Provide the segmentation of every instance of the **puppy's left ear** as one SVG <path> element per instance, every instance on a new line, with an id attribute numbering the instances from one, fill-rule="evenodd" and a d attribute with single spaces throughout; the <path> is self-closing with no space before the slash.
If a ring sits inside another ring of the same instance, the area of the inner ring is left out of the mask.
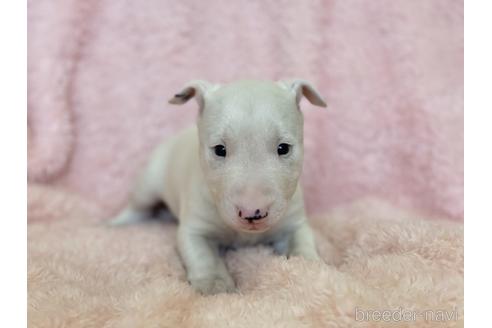
<path id="1" fill-rule="evenodd" d="M 194 97 L 196 100 L 201 110 L 203 108 L 206 94 L 213 90 L 215 90 L 218 86 L 206 81 L 202 80 L 194 80 L 187 83 L 183 89 L 172 98 L 169 101 L 170 104 L 184 104 L 189 100 Z"/>
<path id="2" fill-rule="evenodd" d="M 288 90 L 289 90 L 295 94 L 297 104 L 299 104 L 303 96 L 312 104 L 316 106 L 323 107 L 327 107 L 325 102 L 319 93 L 313 85 L 307 81 L 299 79 L 295 79 L 293 80 L 283 80 L 277 82 L 280 86 Z"/>

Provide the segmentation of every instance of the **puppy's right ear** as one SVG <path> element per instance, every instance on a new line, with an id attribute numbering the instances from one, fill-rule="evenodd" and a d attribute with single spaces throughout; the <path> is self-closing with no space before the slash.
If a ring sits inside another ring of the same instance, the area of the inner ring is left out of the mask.
<path id="1" fill-rule="evenodd" d="M 204 104 L 205 95 L 211 91 L 216 89 L 219 85 L 215 85 L 203 80 L 194 80 L 187 83 L 185 87 L 178 93 L 174 95 L 174 97 L 169 100 L 169 104 L 184 104 L 190 99 L 194 97 L 196 100 L 201 110 L 203 108 Z"/>
<path id="2" fill-rule="evenodd" d="M 295 95 L 298 106 L 303 96 L 312 104 L 316 106 L 323 107 L 327 106 L 320 94 L 312 84 L 307 81 L 300 79 L 295 79 L 291 80 L 284 80 L 276 82 L 282 87 L 293 92 Z"/>

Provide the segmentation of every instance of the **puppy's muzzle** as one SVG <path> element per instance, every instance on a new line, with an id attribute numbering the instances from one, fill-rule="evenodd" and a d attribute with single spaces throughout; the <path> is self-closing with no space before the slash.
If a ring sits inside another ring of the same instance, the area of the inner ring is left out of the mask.
<path id="1" fill-rule="evenodd" d="M 253 223 L 254 221 L 258 221 L 267 217 L 268 215 L 268 208 L 251 210 L 246 209 L 239 207 L 237 207 L 237 214 L 239 218 L 247 220 L 249 223 Z"/>

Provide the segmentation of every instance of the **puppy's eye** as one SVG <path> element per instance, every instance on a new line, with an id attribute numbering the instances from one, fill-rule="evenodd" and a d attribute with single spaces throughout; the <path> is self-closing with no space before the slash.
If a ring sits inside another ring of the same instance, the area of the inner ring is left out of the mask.
<path id="1" fill-rule="evenodd" d="M 291 148 L 291 145 L 284 143 L 282 143 L 278 145 L 277 152 L 279 156 L 285 155 L 288 154 Z"/>
<path id="2" fill-rule="evenodd" d="M 217 145 L 213 147 L 214 149 L 215 154 L 220 157 L 226 157 L 226 149 L 224 145 Z"/>

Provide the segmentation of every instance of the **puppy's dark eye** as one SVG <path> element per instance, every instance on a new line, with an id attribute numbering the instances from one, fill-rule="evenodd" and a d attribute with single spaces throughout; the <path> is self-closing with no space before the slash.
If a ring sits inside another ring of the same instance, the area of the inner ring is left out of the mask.
<path id="1" fill-rule="evenodd" d="M 218 145 L 214 146 L 214 151 L 217 156 L 222 157 L 226 157 L 226 149 L 224 145 Z"/>
<path id="2" fill-rule="evenodd" d="M 279 156 L 285 155 L 288 154 L 291 148 L 291 145 L 284 143 L 282 143 L 278 145 L 277 152 Z"/>

